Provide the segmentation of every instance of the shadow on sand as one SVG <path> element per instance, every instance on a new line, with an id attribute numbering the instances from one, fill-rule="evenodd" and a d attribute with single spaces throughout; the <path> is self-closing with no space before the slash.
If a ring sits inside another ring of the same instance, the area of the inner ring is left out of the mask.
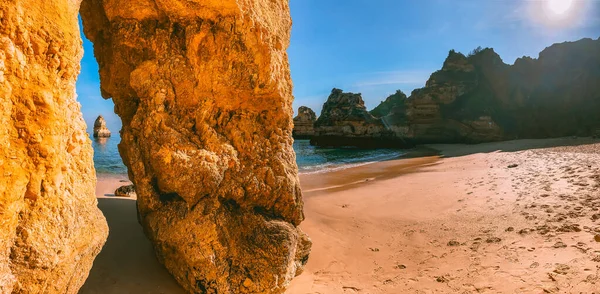
<path id="1" fill-rule="evenodd" d="M 101 252 L 94 261 L 93 267 L 85 284 L 80 290 L 79 294 L 102 293 L 117 293 L 121 294 L 134 293 L 157 293 L 185 293 L 175 280 L 162 266 L 156 259 L 150 242 L 145 236 L 141 227 L 137 221 L 136 210 L 136 201 L 132 199 L 116 198 L 99 198 L 99 207 L 106 217 L 109 228 L 109 235 L 106 243 Z"/>
<path id="2" fill-rule="evenodd" d="M 485 143 L 469 145 L 463 144 L 436 144 L 424 145 L 427 147 L 436 150 L 440 150 L 444 158 L 453 157 L 457 157 L 480 153 L 503 152 L 515 152 L 534 149 L 571 146 L 576 146 L 599 143 L 599 139 L 580 137 L 582 138 L 563 137 L 565 138 L 537 139 L 525 139 L 508 141 Z"/>

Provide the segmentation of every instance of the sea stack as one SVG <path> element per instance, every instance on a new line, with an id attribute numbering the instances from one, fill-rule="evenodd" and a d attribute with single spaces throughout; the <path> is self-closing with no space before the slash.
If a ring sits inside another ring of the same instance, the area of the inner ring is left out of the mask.
<path id="1" fill-rule="evenodd" d="M 93 136 L 97 138 L 103 138 L 110 137 L 111 133 L 106 126 L 106 122 L 102 115 L 99 115 L 95 121 L 94 126 L 93 132 Z"/>
<path id="2" fill-rule="evenodd" d="M 102 95 L 115 101 L 115 110 L 123 122 L 119 149 L 136 190 L 139 221 L 152 243 L 158 259 L 189 293 L 284 293 L 292 278 L 302 272 L 311 247 L 310 238 L 297 227 L 304 220 L 303 203 L 292 144 L 292 84 L 286 51 L 290 41 L 291 19 L 287 0 L 158 1 L 84 0 L 80 10 L 86 36 L 94 43 L 94 55 L 98 58 Z"/>
<path id="3" fill-rule="evenodd" d="M 305 106 L 301 106 L 298 110 L 298 115 L 292 120 L 294 121 L 293 136 L 296 139 L 310 139 L 314 134 L 314 124 L 317 118 L 315 112 L 311 109 Z"/>
<path id="4" fill-rule="evenodd" d="M 22 293 L 75 294 L 84 283 L 95 258 L 100 251 L 108 235 L 108 228 L 105 218 L 97 206 L 95 191 L 96 180 L 92 162 L 93 154 L 91 144 L 75 93 L 75 81 L 78 75 L 83 52 L 78 25 L 79 1 L 8 0 L 0 2 L 0 111 L 0 212 L 0 293 Z"/>
<path id="5" fill-rule="evenodd" d="M 311 140 L 312 145 L 333 147 L 342 146 L 356 146 L 366 148 L 383 146 L 387 144 L 395 144 L 393 132 L 387 129 L 381 119 L 375 117 L 367 111 L 364 102 L 360 93 L 347 93 L 340 89 L 334 88 L 324 105 L 321 114 L 315 123 L 315 132 Z"/>

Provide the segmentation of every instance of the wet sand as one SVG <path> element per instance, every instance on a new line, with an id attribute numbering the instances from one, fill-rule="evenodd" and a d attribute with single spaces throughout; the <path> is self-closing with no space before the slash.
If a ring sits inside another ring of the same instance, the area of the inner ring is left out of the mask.
<path id="1" fill-rule="evenodd" d="M 300 177 L 305 197 L 306 220 L 300 225 L 313 239 L 313 248 L 305 272 L 293 281 L 287 293 L 600 293 L 600 243 L 593 239 L 600 231 L 600 146 L 589 139 L 553 139 L 549 140 L 525 140 L 475 145 L 441 145 L 429 146 L 441 151 L 444 157 L 430 156 L 381 162 L 330 173 L 304 175 Z M 117 179 L 100 179 L 98 185 L 100 207 L 107 217 L 111 231 L 107 244 L 96 260 L 89 279 L 80 293 L 183 293 L 166 271 L 158 265 L 136 219 L 134 201 L 109 196 L 120 184 Z"/>

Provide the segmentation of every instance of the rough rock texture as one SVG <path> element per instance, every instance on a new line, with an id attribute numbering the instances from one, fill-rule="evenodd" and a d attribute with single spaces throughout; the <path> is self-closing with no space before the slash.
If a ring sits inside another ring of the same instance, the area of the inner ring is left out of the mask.
<path id="1" fill-rule="evenodd" d="M 283 0 L 225 0 L 221 1 L 157 0 L 132 1 L 118 0 L 83 0 L 81 11 L 86 36 L 94 43 L 94 52 L 99 62 L 102 95 L 115 101 L 115 109 L 123 124 L 119 149 L 137 191 L 139 219 L 161 262 L 190 293 L 283 293 L 292 278 L 302 271 L 310 249 L 310 239 L 297 227 L 303 219 L 303 205 L 292 144 L 292 87 L 286 50 L 289 44 L 291 24 L 288 2 Z"/>
<path id="2" fill-rule="evenodd" d="M 360 93 L 344 93 L 342 90 L 334 88 L 324 105 L 321 114 L 315 123 L 315 135 L 311 139 L 311 144 L 319 146 L 341 146 L 350 145 L 368 148 L 369 147 L 380 146 L 388 144 L 395 144 L 396 137 L 393 131 L 387 128 L 381 119 L 375 117 L 367 111 Z"/>
<path id="3" fill-rule="evenodd" d="M 317 118 L 315 112 L 311 109 L 305 106 L 301 106 L 298 110 L 298 115 L 293 119 L 294 125 L 293 132 L 292 134 L 294 138 L 299 139 L 308 139 L 314 135 L 314 124 Z"/>
<path id="4" fill-rule="evenodd" d="M 132 183 L 132 185 L 128 185 L 122 186 L 116 189 L 114 193 L 116 195 L 114 196 L 123 197 L 133 197 L 133 198 L 137 197 L 136 190 L 135 192 L 135 187 Z"/>
<path id="5" fill-rule="evenodd" d="M 95 121 L 93 131 L 93 136 L 97 138 L 101 138 L 110 137 L 111 133 L 106 126 L 106 122 L 102 115 L 100 115 Z"/>
<path id="6" fill-rule="evenodd" d="M 80 69 L 79 63 L 82 56 L 82 51 L 77 18 L 79 1 L 3 0 L 0 4 L 0 125 L 0 235 L 0 293 L 76 293 L 86 279 L 94 258 L 100 251 L 107 237 L 108 229 L 105 218 L 98 209 L 95 194 L 95 172 L 93 166 L 91 145 L 75 94 L 75 81 Z"/>
<path id="7" fill-rule="evenodd" d="M 441 69 L 431 75 L 424 88 L 413 91 L 407 102 L 405 123 L 408 128 L 406 137 L 419 143 L 450 143 L 463 142 L 472 143 L 501 140 L 504 136 L 503 131 L 491 117 L 492 107 L 489 103 L 494 94 L 480 95 L 481 90 L 487 90 L 485 71 L 481 69 L 481 65 L 472 57 L 467 57 L 452 50 Z M 477 54 L 489 62 L 490 70 L 503 70 L 507 67 L 491 49 L 486 49 Z M 462 102 L 468 100 L 467 106 Z M 502 89 L 502 85 L 497 88 Z"/>
<path id="8" fill-rule="evenodd" d="M 517 59 L 513 66 L 508 65 L 490 48 L 476 50 L 467 56 L 451 50 L 441 69 L 431 75 L 424 88 L 414 90 L 408 99 L 389 98 L 370 113 L 380 118 L 385 125 L 383 136 L 391 131 L 397 139 L 396 146 L 403 147 L 423 143 L 476 143 L 521 138 L 540 138 L 570 136 L 592 136 L 600 126 L 600 38 L 596 40 L 588 39 L 552 45 L 541 52 L 538 59 L 526 57 Z M 372 118 L 361 114 L 354 119 L 352 125 L 372 126 L 372 138 L 380 130 L 373 125 Z M 354 134 L 346 132 L 341 134 L 345 145 L 363 146 L 364 142 Z M 322 133 L 317 126 L 317 136 L 312 140 L 320 144 Z M 403 103 L 396 103 L 396 111 L 391 110 L 394 99 Z M 346 102 L 342 101 L 339 108 L 346 109 Z M 329 105 L 328 109 L 336 109 L 337 105 Z M 390 141 L 383 141 L 388 146 Z"/>

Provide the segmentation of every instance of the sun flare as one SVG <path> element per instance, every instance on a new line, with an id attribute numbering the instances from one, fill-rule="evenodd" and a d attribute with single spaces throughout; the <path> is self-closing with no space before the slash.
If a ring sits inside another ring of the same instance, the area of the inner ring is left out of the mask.
<path id="1" fill-rule="evenodd" d="M 573 1 L 571 0 L 547 0 L 547 5 L 550 11 L 555 14 L 560 15 L 562 15 L 568 12 L 571 7 Z"/>

